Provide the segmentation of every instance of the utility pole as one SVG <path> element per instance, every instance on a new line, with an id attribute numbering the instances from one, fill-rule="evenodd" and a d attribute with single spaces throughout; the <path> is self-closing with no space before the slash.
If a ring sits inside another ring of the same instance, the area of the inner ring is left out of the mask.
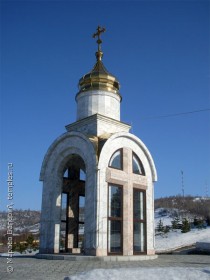
<path id="1" fill-rule="evenodd" d="M 181 180 L 182 190 L 182 194 L 184 198 L 184 177 L 182 169 L 181 171 Z"/>
<path id="2" fill-rule="evenodd" d="M 208 185 L 206 181 L 206 197 L 208 197 Z"/>

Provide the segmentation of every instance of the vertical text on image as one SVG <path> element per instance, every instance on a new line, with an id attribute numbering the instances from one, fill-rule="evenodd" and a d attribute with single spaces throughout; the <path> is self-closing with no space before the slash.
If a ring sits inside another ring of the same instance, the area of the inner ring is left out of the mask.
<path id="1" fill-rule="evenodd" d="M 8 203 L 7 206 L 7 246 L 8 250 L 7 265 L 7 271 L 8 273 L 12 273 L 14 270 L 13 265 L 12 267 L 13 261 L 14 260 L 12 260 L 14 252 L 12 251 L 13 239 L 13 222 L 14 224 L 13 217 L 13 205 L 14 207 L 13 199 L 14 195 L 13 190 L 14 190 L 13 171 L 13 163 L 8 163 L 8 167 L 7 186 L 8 191 L 7 194 Z"/>

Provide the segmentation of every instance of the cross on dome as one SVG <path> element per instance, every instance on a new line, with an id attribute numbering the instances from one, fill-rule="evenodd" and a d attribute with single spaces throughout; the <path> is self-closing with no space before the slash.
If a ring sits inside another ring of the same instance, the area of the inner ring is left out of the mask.
<path id="1" fill-rule="evenodd" d="M 98 37 L 97 41 L 96 41 L 98 45 L 98 51 L 101 51 L 101 45 L 102 41 L 100 37 L 101 33 L 103 33 L 107 30 L 103 27 L 98 26 L 96 30 L 97 30 L 97 32 L 93 34 L 93 38 Z"/>
<path id="2" fill-rule="evenodd" d="M 98 49 L 95 54 L 96 56 L 97 61 L 92 70 L 82 77 L 79 81 L 79 94 L 82 92 L 94 90 L 101 90 L 114 93 L 120 96 L 120 102 L 121 100 L 121 96 L 119 92 L 120 85 L 119 82 L 116 77 L 109 72 L 105 67 L 102 61 L 103 53 L 101 49 L 102 40 L 101 39 L 101 34 L 105 32 L 106 30 L 104 27 L 98 26 L 95 33 L 91 36 L 94 38 L 98 37 L 97 38 Z"/>

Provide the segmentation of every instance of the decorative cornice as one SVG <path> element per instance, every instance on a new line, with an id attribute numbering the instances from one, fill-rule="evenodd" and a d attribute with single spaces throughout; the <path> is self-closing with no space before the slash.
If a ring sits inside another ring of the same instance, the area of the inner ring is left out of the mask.
<path id="1" fill-rule="evenodd" d="M 107 123 L 108 124 L 114 124 L 120 127 L 120 126 L 125 129 L 128 130 L 131 128 L 131 125 L 128 124 L 111 118 L 104 116 L 100 114 L 95 114 L 93 115 L 92 115 L 83 119 L 79 120 L 75 122 L 65 126 L 66 130 L 69 131 L 73 131 L 74 129 L 75 128 L 87 125 L 98 121 L 102 121 Z"/>

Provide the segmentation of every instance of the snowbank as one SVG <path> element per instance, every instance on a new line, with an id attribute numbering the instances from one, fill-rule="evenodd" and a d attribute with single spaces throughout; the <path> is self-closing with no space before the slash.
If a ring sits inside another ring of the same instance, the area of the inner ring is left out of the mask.
<path id="1" fill-rule="evenodd" d="M 208 229 L 197 230 L 199 229 L 190 230 L 192 231 L 185 233 L 181 233 L 180 229 L 175 232 L 169 232 L 168 234 L 161 236 L 156 236 L 155 239 L 156 244 L 155 247 L 157 253 L 159 253 L 169 251 L 183 247 L 192 245 L 204 239 L 209 240 L 210 232 L 210 227 L 206 228 Z"/>
<path id="2" fill-rule="evenodd" d="M 110 269 L 95 269 L 88 272 L 82 273 L 77 275 L 63 278 L 66 280 L 122 280 L 142 280 L 146 279 L 155 280 L 184 280 L 188 279 L 193 280 L 199 279 L 206 280 L 210 280 L 210 268 L 196 269 L 198 268 L 173 268 L 169 267 L 167 268 L 132 268 Z"/>
<path id="3" fill-rule="evenodd" d="M 1 253 L 0 256 L 5 257 L 10 257 L 11 254 L 7 253 Z M 19 256 L 22 255 L 18 252 L 14 252 L 13 256 Z"/>
<path id="4" fill-rule="evenodd" d="M 33 256 L 37 254 L 38 252 L 39 254 L 39 250 L 34 251 L 30 252 L 27 250 L 26 251 L 21 254 L 21 253 L 15 251 L 13 254 L 13 257 L 19 257 L 24 256 L 22 257 L 27 256 Z M 5 253 L 1 253 L 0 256 L 3 257 L 8 257 L 11 255 L 6 252 Z"/>

